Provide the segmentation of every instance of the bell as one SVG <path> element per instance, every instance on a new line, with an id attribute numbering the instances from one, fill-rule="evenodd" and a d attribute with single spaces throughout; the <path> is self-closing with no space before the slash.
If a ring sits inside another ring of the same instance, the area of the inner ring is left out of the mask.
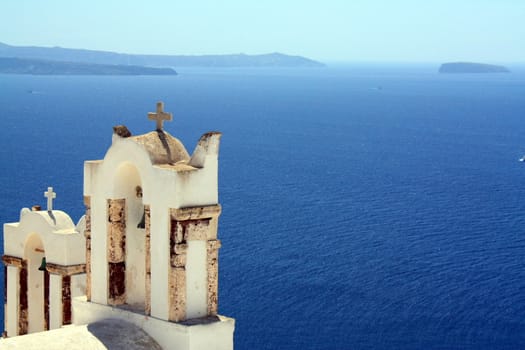
<path id="1" fill-rule="evenodd" d="M 44 257 L 43 256 L 40 267 L 37 269 L 40 271 L 46 271 L 46 258 Z"/>
<path id="2" fill-rule="evenodd" d="M 144 211 L 141 221 L 137 224 L 137 228 L 144 229 L 145 227 L 145 211 Z"/>

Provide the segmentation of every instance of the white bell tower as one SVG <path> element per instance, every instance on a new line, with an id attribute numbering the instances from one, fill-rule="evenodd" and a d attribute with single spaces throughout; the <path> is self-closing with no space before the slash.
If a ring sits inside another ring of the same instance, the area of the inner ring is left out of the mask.
<path id="1" fill-rule="evenodd" d="M 25 208 L 21 210 L 19 222 L 4 224 L 4 253 L 2 260 L 6 266 L 5 270 L 6 276 L 4 316 L 5 324 L 5 336 L 10 337 L 59 328 L 72 323 L 72 298 L 85 294 L 85 257 L 84 218 L 75 226 L 69 215 L 62 211 L 53 208 L 53 200 L 57 197 L 51 186 L 44 194 L 47 200 L 47 210 L 41 210 L 38 205 L 31 209 Z"/>
<path id="2" fill-rule="evenodd" d="M 119 317 L 140 324 L 162 347 L 173 347 L 174 342 L 187 345 L 176 349 L 233 349 L 234 319 L 218 316 L 218 251 L 221 245 L 217 237 L 218 218 L 222 210 L 218 202 L 218 153 L 221 134 L 217 132 L 206 133 L 200 139 L 191 157 L 181 142 L 163 129 L 163 122 L 171 120 L 172 115 L 163 111 L 163 103 L 158 102 L 156 112 L 147 114 L 149 119 L 156 121 L 156 130 L 143 135 L 133 136 L 124 126 L 116 127 L 112 143 L 103 160 L 84 162 L 84 200 L 86 207 L 86 246 L 87 302 L 74 304 L 75 323 L 87 323 L 101 317 Z M 144 324 L 144 317 L 150 317 L 151 325 Z M 100 311 L 105 304 L 108 310 Z M 96 312 L 89 308 L 98 308 Z"/>

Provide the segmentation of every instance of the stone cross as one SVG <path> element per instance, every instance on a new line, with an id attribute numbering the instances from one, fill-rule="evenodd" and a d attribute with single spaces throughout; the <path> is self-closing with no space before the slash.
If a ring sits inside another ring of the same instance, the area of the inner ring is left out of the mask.
<path id="1" fill-rule="evenodd" d="M 47 209 L 48 211 L 52 211 L 53 209 L 53 199 L 57 198 L 56 197 L 56 193 L 54 192 L 52 187 L 48 187 L 48 188 L 47 192 L 44 192 L 44 195 L 47 199 Z"/>
<path id="2" fill-rule="evenodd" d="M 163 108 L 164 108 L 163 102 L 157 102 L 157 108 L 155 113 L 152 112 L 148 113 L 148 119 L 151 120 L 155 120 L 156 122 L 156 130 L 161 131 L 163 130 L 163 122 L 166 121 L 171 121 L 173 117 L 171 113 L 168 113 L 164 112 Z"/>

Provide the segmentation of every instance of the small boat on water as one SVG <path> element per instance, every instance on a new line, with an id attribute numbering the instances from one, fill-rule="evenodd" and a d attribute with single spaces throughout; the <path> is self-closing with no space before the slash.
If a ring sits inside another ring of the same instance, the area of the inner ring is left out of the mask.
<path id="1" fill-rule="evenodd" d="M 521 162 L 525 162 L 525 156 L 524 156 L 520 158 L 519 161 Z"/>

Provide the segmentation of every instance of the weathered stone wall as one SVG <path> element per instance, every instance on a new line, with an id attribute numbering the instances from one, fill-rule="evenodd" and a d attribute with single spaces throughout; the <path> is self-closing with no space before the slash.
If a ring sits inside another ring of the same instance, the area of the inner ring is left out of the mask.
<path id="1" fill-rule="evenodd" d="M 85 215 L 86 221 L 85 237 L 86 239 L 86 297 L 88 301 L 91 301 L 91 279 L 92 281 L 91 274 L 91 197 L 88 196 L 84 196 L 84 202 L 86 209 Z"/>
<path id="2" fill-rule="evenodd" d="M 125 290 L 125 233 L 126 235 L 125 199 L 107 199 L 108 227 L 108 250 L 107 254 L 108 264 L 108 284 L 109 288 L 108 295 L 108 303 L 114 305 L 119 305 L 124 304 L 126 299 Z"/>
<path id="3" fill-rule="evenodd" d="M 221 246 L 220 240 L 209 240 L 207 243 L 207 260 L 208 282 L 208 289 L 207 293 L 208 301 L 208 315 L 217 315 L 218 309 L 218 250 Z"/>
<path id="4" fill-rule="evenodd" d="M 18 331 L 18 335 L 23 335 L 28 333 L 29 322 L 28 307 L 28 275 L 27 264 L 24 259 L 22 268 L 19 269 L 20 274 L 19 281 L 19 310 Z"/>
<path id="5" fill-rule="evenodd" d="M 71 300 L 71 277 L 68 275 L 62 277 L 62 324 L 67 325 L 71 324 L 72 317 Z"/>
<path id="6" fill-rule="evenodd" d="M 8 305 L 7 307 L 8 300 L 7 296 L 8 294 L 8 290 L 7 286 L 8 280 L 7 273 L 8 275 L 8 270 L 7 265 L 4 264 L 4 314 L 4 329 L 3 336 L 5 337 L 7 333 L 8 325 Z"/>
<path id="7" fill-rule="evenodd" d="M 65 266 L 51 263 L 47 263 L 46 265 L 46 269 L 49 273 L 63 276 L 70 275 L 68 276 L 73 275 L 85 273 L 87 268 L 85 264 L 81 264 Z"/>
<path id="8" fill-rule="evenodd" d="M 145 314 L 150 316 L 151 312 L 151 227 L 151 214 L 149 205 L 144 205 L 145 221 Z"/>
<path id="9" fill-rule="evenodd" d="M 217 235 L 217 222 L 221 209 L 219 205 L 214 206 L 174 209 L 170 209 L 170 270 L 169 293 L 170 297 L 169 304 L 169 320 L 176 322 L 185 320 L 186 316 L 186 268 L 188 245 L 188 241 L 197 240 L 207 242 L 207 254 L 206 258 L 207 266 L 207 316 L 216 315 L 218 310 L 218 250 L 221 246 L 220 241 L 216 239 Z"/>
<path id="10" fill-rule="evenodd" d="M 172 217 L 170 221 L 170 263 L 169 298 L 169 320 L 176 322 L 184 320 L 186 315 L 186 261 L 187 245 L 184 236 L 184 226 Z"/>
<path id="11" fill-rule="evenodd" d="M 50 275 L 48 270 L 44 271 L 44 330 L 49 330 L 50 328 Z"/>

